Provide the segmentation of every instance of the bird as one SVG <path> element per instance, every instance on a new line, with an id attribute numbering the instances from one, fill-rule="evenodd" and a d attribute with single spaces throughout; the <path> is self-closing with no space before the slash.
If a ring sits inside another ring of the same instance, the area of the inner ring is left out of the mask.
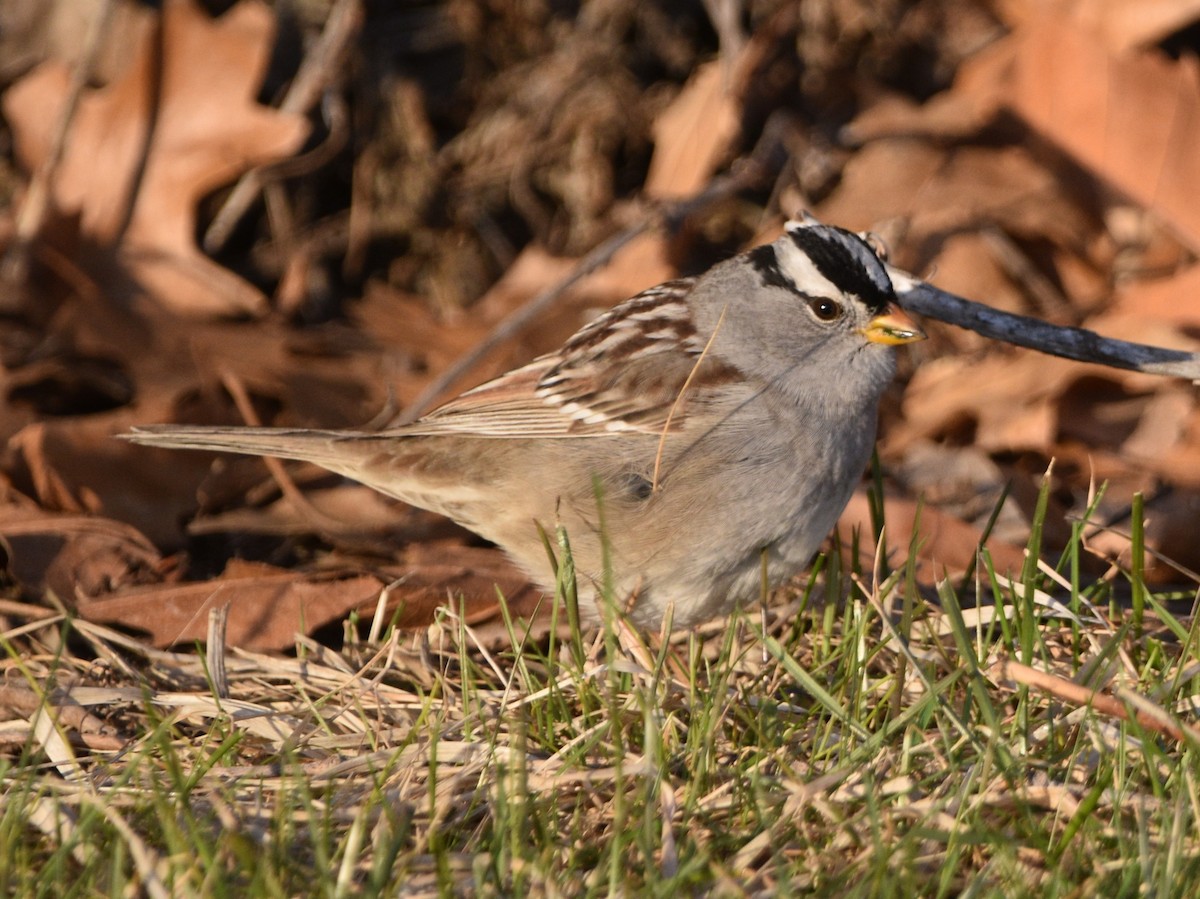
<path id="1" fill-rule="evenodd" d="M 752 601 L 807 567 L 851 497 L 873 451 L 880 402 L 896 371 L 896 348 L 926 336 L 898 302 L 886 265 L 869 237 L 806 216 L 787 223 L 780 238 L 718 263 L 696 277 L 671 280 L 637 294 L 586 324 L 558 349 L 465 392 L 414 422 L 372 431 L 226 426 L 142 425 L 121 436 L 133 443 L 156 447 L 232 452 L 313 463 L 406 503 L 441 514 L 501 547 L 543 590 L 553 593 L 557 576 L 544 535 L 566 533 L 575 569 L 580 617 L 585 624 L 600 621 L 605 603 L 617 603 L 633 625 L 646 630 L 691 628 Z"/>

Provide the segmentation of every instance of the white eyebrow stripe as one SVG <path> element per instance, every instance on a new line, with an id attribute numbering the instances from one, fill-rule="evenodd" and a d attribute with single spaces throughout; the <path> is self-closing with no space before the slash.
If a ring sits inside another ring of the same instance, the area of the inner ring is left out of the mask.
<path id="1" fill-rule="evenodd" d="M 843 292 L 840 288 L 821 273 L 808 255 L 803 253 L 791 240 L 776 243 L 776 254 L 782 273 L 794 283 L 800 291 L 804 293 L 832 297 L 840 296 Z"/>

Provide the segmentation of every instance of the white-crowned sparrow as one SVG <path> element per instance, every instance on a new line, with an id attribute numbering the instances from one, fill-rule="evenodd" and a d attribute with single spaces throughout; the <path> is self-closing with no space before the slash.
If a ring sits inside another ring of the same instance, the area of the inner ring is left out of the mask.
<path id="1" fill-rule="evenodd" d="M 604 583 L 606 557 L 618 602 L 627 602 L 634 623 L 657 629 L 669 606 L 676 626 L 691 626 L 761 594 L 765 553 L 768 579 L 775 584 L 805 567 L 847 503 L 871 453 L 880 398 L 895 370 L 893 347 L 925 336 L 898 306 L 889 276 L 872 247 L 854 233 L 808 220 L 789 223 L 782 238 L 716 265 L 698 278 L 671 281 L 638 294 L 579 330 L 561 349 L 466 392 L 415 423 L 374 432 L 228 427 L 146 426 L 124 436 L 135 442 L 160 447 L 220 450 L 311 462 L 411 504 L 438 512 L 501 546 L 543 586 L 556 581 L 536 521 L 550 533 L 559 523 L 566 528 L 578 573 L 581 612 L 596 617 L 595 592 Z"/>

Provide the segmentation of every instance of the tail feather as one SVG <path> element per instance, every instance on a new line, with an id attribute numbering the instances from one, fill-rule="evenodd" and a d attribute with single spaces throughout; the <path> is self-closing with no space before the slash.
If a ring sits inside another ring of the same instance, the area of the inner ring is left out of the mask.
<path id="1" fill-rule="evenodd" d="M 147 425 L 135 427 L 119 437 L 132 443 L 159 448 L 220 451 L 308 462 L 349 478 L 402 501 L 446 516 L 470 529 L 489 537 L 487 523 L 477 519 L 472 510 L 482 501 L 481 484 L 464 473 L 447 458 L 437 465 L 417 452 L 405 452 L 408 439 L 421 440 L 421 435 L 413 435 L 399 429 L 377 432 L 226 426 Z"/>
<path id="2" fill-rule="evenodd" d="M 361 447 L 365 456 L 376 435 L 366 432 L 255 427 L 167 425 L 136 426 L 118 437 L 136 444 L 162 448 L 219 451 L 273 457 L 282 459 L 310 462 L 342 474 L 356 461 L 352 446 Z"/>

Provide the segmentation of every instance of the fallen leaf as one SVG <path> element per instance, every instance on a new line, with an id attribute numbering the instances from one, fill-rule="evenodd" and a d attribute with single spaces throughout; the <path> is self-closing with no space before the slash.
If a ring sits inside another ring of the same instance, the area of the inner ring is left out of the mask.
<path id="1" fill-rule="evenodd" d="M 654 125 L 655 147 L 644 189 L 647 196 L 658 199 L 677 199 L 693 195 L 707 184 L 737 135 L 740 104 L 733 95 L 724 77 L 725 68 L 716 60 L 700 66 L 674 101 L 659 116 Z"/>
<path id="2" fill-rule="evenodd" d="M 973 359 L 958 357 L 930 360 L 917 369 L 909 385 L 903 404 L 905 424 L 888 437 L 897 453 L 913 438 L 939 438 L 967 436 L 977 447 L 993 452 L 1034 451 L 1051 456 L 1060 440 L 1079 442 L 1096 451 L 1120 452 L 1128 439 L 1144 450 L 1148 439 L 1134 436 L 1160 385 L 1155 376 L 1078 363 L 1023 350 Z M 1161 438 L 1169 431 L 1181 438 L 1184 419 L 1196 400 L 1185 390 L 1179 399 L 1164 401 L 1161 419 L 1175 424 L 1146 425 Z M 1131 329 L 1114 331 L 1108 319 L 1108 326 L 1099 331 L 1132 339 Z"/>
<path id="3" fill-rule="evenodd" d="M 1013 25 L 1025 24 L 1045 13 L 1048 6 L 1056 10 L 1065 17 L 1095 32 L 1109 49 L 1118 53 L 1155 43 L 1196 21 L 1200 14 L 1200 0 L 1060 0 L 1049 4 L 1044 0 L 1001 0 L 999 8 L 1006 21 Z"/>
<path id="4" fill-rule="evenodd" d="M 1097 33 L 1066 17 L 1047 14 L 1036 16 L 1004 40 L 962 66 L 954 88 L 974 95 L 985 109 L 998 105 L 1007 107 L 1109 184 L 1168 221 L 1193 250 L 1200 249 L 1200 208 L 1193 201 L 1194 185 L 1200 181 L 1200 157 L 1193 151 L 1200 139 L 1200 69 L 1192 57 L 1171 60 L 1157 51 L 1114 53 Z"/>
<path id="5" fill-rule="evenodd" d="M 254 101 L 269 58 L 274 32 L 274 15 L 260 0 L 242 0 L 217 20 L 211 19 L 191 0 L 167 0 L 160 17 L 148 13 L 131 32 L 137 35 L 126 72 L 109 86 L 85 92 L 70 130 L 62 163 L 53 180 L 53 199 L 61 214 L 78 214 L 83 234 L 100 246 L 108 248 L 137 281 L 161 302 L 181 312 L 206 315 L 262 312 L 267 302 L 259 290 L 203 255 L 195 244 L 196 206 L 204 196 L 254 166 L 285 158 L 298 150 L 309 129 L 304 118 L 263 107 Z M 23 78 L 3 96 L 3 109 L 11 124 L 18 157 L 30 171 L 44 163 L 68 88 L 71 73 L 65 64 L 48 61 Z"/>
<path id="6" fill-rule="evenodd" d="M 917 577 L 928 586 L 949 575 L 964 572 L 975 559 L 982 537 L 979 529 L 950 515 L 907 498 L 888 496 L 885 501 L 886 526 L 884 535 L 887 557 L 894 566 L 907 558 L 911 546 L 917 546 Z M 872 537 L 870 506 L 866 493 L 860 488 L 854 495 L 838 522 L 837 528 L 842 546 L 850 546 L 853 533 L 857 532 L 864 560 L 873 560 L 876 550 Z M 1001 573 L 1020 572 L 1024 557 L 1023 548 L 993 537 L 985 543 L 997 571 Z"/>
<path id="7" fill-rule="evenodd" d="M 827 200 L 818 205 L 819 218 L 856 230 L 870 229 L 893 218 L 906 220 L 905 245 L 935 253 L 945 240 L 963 231 L 976 231 L 983 222 L 1016 236 L 1031 235 L 1068 247 L 1089 229 L 1088 219 L 1070 198 L 1066 185 L 1027 148 L 1013 145 L 997 148 L 970 146 L 943 149 L 928 142 L 894 138 L 868 144 L 847 163 L 839 186 Z M 911 256 L 895 260 L 903 267 L 918 272 L 937 265 L 935 257 Z M 966 296 L 979 297 L 972 289 Z"/>
<path id="8" fill-rule="evenodd" d="M 1200 568 L 1200 542 L 1195 541 L 1196 524 L 1200 517 L 1200 493 L 1193 489 L 1168 491 L 1148 498 L 1144 507 L 1144 542 L 1149 551 L 1144 560 L 1145 579 L 1148 584 L 1167 585 L 1190 581 L 1193 586 Z M 1128 569 L 1132 562 L 1129 523 L 1126 518 L 1118 526 L 1097 531 L 1087 537 L 1087 546 L 1090 551 L 1115 562 Z"/>
<path id="9" fill-rule="evenodd" d="M 905 394 L 903 409 L 905 424 L 902 434 L 893 435 L 898 443 L 916 437 L 938 439 L 965 433 L 975 445 L 989 451 L 1042 450 L 1049 446 L 1055 434 L 1054 410 L 1047 398 L 1074 375 L 1072 364 L 1063 360 L 1034 358 L 1035 354 L 1029 353 L 1020 358 L 1009 354 L 995 354 L 976 360 L 961 356 L 930 360 L 917 369 Z"/>
<path id="10" fill-rule="evenodd" d="M 323 520 L 315 522 L 284 496 L 262 507 L 241 507 L 195 518 L 189 523 L 188 532 L 193 535 L 234 532 L 267 535 L 290 535 L 322 533 L 337 523 L 341 524 L 345 532 L 356 535 L 387 534 L 395 532 L 411 509 L 388 498 L 376 491 L 353 482 L 340 479 L 321 470 L 317 475 L 323 482 L 342 480 L 337 486 L 305 485 L 302 490 L 305 503 L 318 512 Z M 263 466 L 260 481 L 266 478 L 266 470 Z M 336 539 L 338 533 L 328 535 Z"/>
<path id="11" fill-rule="evenodd" d="M 295 646 L 296 636 L 342 620 L 350 611 L 371 606 L 385 584 L 372 575 L 335 572 L 316 576 L 300 572 L 276 570 L 268 573 L 257 572 L 199 582 L 134 588 L 81 605 L 78 613 L 87 620 L 129 628 L 144 633 L 155 646 L 164 647 L 204 640 L 207 632 L 209 611 L 228 604 L 227 645 L 256 649 L 281 650 Z"/>
<path id="12" fill-rule="evenodd" d="M 1200 328 L 1200 304 L 1193 299 L 1200 295 L 1200 266 L 1191 266 L 1168 277 L 1137 281 L 1122 285 L 1118 290 L 1111 310 L 1113 314 L 1150 318 L 1184 327 Z"/>
<path id="13" fill-rule="evenodd" d="M 124 523 L 100 517 L 55 513 L 15 506 L 0 507 L 0 535 L 7 549 L 9 574 L 30 594 L 39 595 L 48 590 L 70 608 L 81 600 L 132 584 L 159 579 L 162 558 L 152 544 L 138 531 Z"/>
<path id="14" fill-rule="evenodd" d="M 457 542 L 431 541 L 411 544 L 405 548 L 400 565 L 387 569 L 394 574 L 396 587 L 392 596 L 393 608 L 400 607 L 402 613 L 397 620 L 398 627 L 415 627 L 429 624 L 436 609 L 462 602 L 466 612 L 465 621 L 475 627 L 501 618 L 499 596 L 503 596 L 511 615 L 528 618 L 552 605 L 552 599 L 544 599 L 540 590 L 498 548 L 465 546 Z"/>
<path id="15" fill-rule="evenodd" d="M 862 110 L 841 132 L 842 139 L 850 144 L 863 144 L 889 138 L 898 138 L 911 141 L 916 138 L 935 139 L 943 141 L 970 139 L 975 136 L 988 121 L 988 114 L 969 98 L 953 90 L 940 93 L 921 104 L 903 95 L 886 95 Z"/>
<path id="16" fill-rule="evenodd" d="M 297 634 L 311 634 L 354 613 L 370 622 L 386 587 L 384 622 L 406 629 L 429 625 L 440 608 L 464 602 L 467 624 L 486 624 L 501 615 L 497 592 L 506 597 L 511 614 L 528 618 L 541 606 L 540 594 L 499 550 L 448 544 L 414 544 L 404 553 L 403 564 L 365 573 L 348 569 L 319 572 L 289 571 L 258 563 L 232 561 L 222 576 L 207 581 L 135 587 L 79 604 L 78 613 L 87 620 L 118 625 L 145 633 L 155 646 L 165 647 L 204 639 L 210 610 L 228 604 L 226 640 L 229 645 L 258 650 L 285 650 L 294 646 Z"/>

